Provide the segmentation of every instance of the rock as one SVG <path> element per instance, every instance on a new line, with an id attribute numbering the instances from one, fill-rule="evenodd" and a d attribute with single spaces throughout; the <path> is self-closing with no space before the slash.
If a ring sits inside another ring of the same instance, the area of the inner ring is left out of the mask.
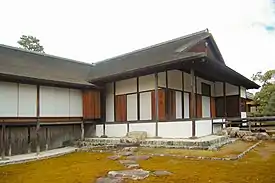
<path id="1" fill-rule="evenodd" d="M 262 133 L 258 133 L 254 136 L 259 140 L 269 140 L 270 138 L 270 136 L 265 132 L 260 132 Z"/>
<path id="2" fill-rule="evenodd" d="M 129 164 L 136 164 L 136 161 L 134 160 L 119 160 L 119 164 L 120 163 L 124 165 Z"/>
<path id="3" fill-rule="evenodd" d="M 229 127 L 226 129 L 228 134 L 230 138 L 235 138 L 237 136 L 237 132 L 240 131 L 239 127 Z"/>
<path id="4" fill-rule="evenodd" d="M 139 143 L 138 139 L 126 137 L 124 137 L 120 139 L 120 143 L 123 144 L 139 144 Z"/>
<path id="5" fill-rule="evenodd" d="M 132 160 L 147 160 L 151 157 L 147 155 L 139 155 L 137 156 L 129 156 L 125 159 Z"/>
<path id="6" fill-rule="evenodd" d="M 138 164 L 126 164 L 125 167 L 131 169 L 136 169 L 140 168 L 140 165 Z"/>
<path id="7" fill-rule="evenodd" d="M 242 138 L 244 136 L 251 136 L 254 134 L 250 131 L 237 131 L 237 137 Z"/>
<path id="8" fill-rule="evenodd" d="M 273 134 L 272 133 L 271 140 L 275 140 L 275 134 Z"/>
<path id="9" fill-rule="evenodd" d="M 118 155 L 112 155 L 114 156 L 109 156 L 108 159 L 113 160 L 117 160 L 122 156 Z"/>
<path id="10" fill-rule="evenodd" d="M 128 132 L 126 136 L 130 138 L 137 139 L 139 141 L 145 140 L 147 137 L 147 132 L 143 131 L 130 131 L 132 132 Z"/>
<path id="11" fill-rule="evenodd" d="M 256 136 L 244 136 L 243 135 L 242 140 L 250 142 L 257 141 L 257 140 Z"/>
<path id="12" fill-rule="evenodd" d="M 159 170 L 152 172 L 153 175 L 158 176 L 165 176 L 170 175 L 173 173 L 163 170 Z"/>
<path id="13" fill-rule="evenodd" d="M 118 178 L 104 177 L 100 177 L 102 178 L 98 178 L 96 181 L 96 183 L 123 183 L 124 182 L 122 178 Z"/>
<path id="14" fill-rule="evenodd" d="M 129 156 L 133 155 L 133 152 L 129 151 L 125 151 L 127 152 L 121 152 L 120 155 L 125 156 Z"/>
<path id="15" fill-rule="evenodd" d="M 223 130 L 219 130 L 216 134 L 216 135 L 221 136 L 228 136 L 228 133 L 226 129 L 221 129 Z"/>
<path id="16" fill-rule="evenodd" d="M 116 171 L 112 171 L 108 172 L 108 177 L 117 178 L 125 178 L 135 180 L 141 180 L 147 178 L 149 175 L 149 171 L 146 171 L 142 169 L 134 169 L 132 170 L 126 170 Z"/>
<path id="17" fill-rule="evenodd" d="M 100 138 L 108 138 L 108 136 L 106 135 L 101 135 Z"/>
<path id="18" fill-rule="evenodd" d="M 124 151 L 128 151 L 135 152 L 139 149 L 136 147 L 125 147 L 121 150 Z"/>

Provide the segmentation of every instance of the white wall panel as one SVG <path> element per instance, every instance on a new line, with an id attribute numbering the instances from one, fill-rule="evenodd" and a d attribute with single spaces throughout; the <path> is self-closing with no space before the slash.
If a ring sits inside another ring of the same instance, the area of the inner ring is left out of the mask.
<path id="1" fill-rule="evenodd" d="M 181 119 L 182 117 L 182 92 L 176 91 L 176 117 L 177 119 Z"/>
<path id="2" fill-rule="evenodd" d="M 226 83 L 226 96 L 235 95 L 239 95 L 239 87 L 234 85 L 232 85 L 228 83 Z"/>
<path id="3" fill-rule="evenodd" d="M 97 137 L 101 137 L 103 134 L 103 126 L 101 123 L 100 125 L 96 125 L 96 135 Z"/>
<path id="4" fill-rule="evenodd" d="M 127 121 L 133 121 L 137 120 L 137 94 L 130 94 L 132 95 L 127 95 Z"/>
<path id="5" fill-rule="evenodd" d="M 143 92 L 145 93 L 140 93 L 140 120 L 150 120 L 152 119 L 151 102 L 151 92 Z"/>
<path id="6" fill-rule="evenodd" d="M 106 121 L 109 122 L 113 122 L 114 120 L 114 94 L 112 94 L 108 93 L 107 95 L 106 93 Z"/>
<path id="7" fill-rule="evenodd" d="M 154 90 L 155 88 L 155 79 L 154 74 L 150 74 L 152 75 L 148 75 L 139 77 L 139 91 L 141 91 Z"/>
<path id="8" fill-rule="evenodd" d="M 154 137 L 155 135 L 156 130 L 155 126 L 156 128 L 156 123 L 130 123 L 129 125 L 129 129 L 130 133 L 132 131 L 146 131 L 149 138 L 150 137 Z"/>
<path id="9" fill-rule="evenodd" d="M 189 106 L 189 93 L 184 93 L 184 118 L 189 118 L 190 114 L 189 109 L 190 111 Z"/>
<path id="10" fill-rule="evenodd" d="M 16 83 L 4 82 L 0 82 L 0 117 L 16 117 L 18 113 L 18 84 Z"/>
<path id="11" fill-rule="evenodd" d="M 18 103 L 19 108 L 18 115 L 20 117 L 35 117 L 37 112 L 37 86 L 35 85 L 19 84 L 19 94 L 18 92 L 19 99 Z"/>
<path id="12" fill-rule="evenodd" d="M 215 82 L 215 95 L 216 97 L 221 96 L 223 96 L 223 83 L 221 82 Z"/>
<path id="13" fill-rule="evenodd" d="M 73 89 L 69 89 L 69 113 L 70 117 L 82 117 L 83 115 L 83 107 L 82 92 L 81 90 Z"/>
<path id="14" fill-rule="evenodd" d="M 240 87 L 240 97 L 242 98 L 246 98 L 246 88 L 242 87 Z"/>
<path id="15" fill-rule="evenodd" d="M 202 96 L 202 117 L 211 117 L 211 114 L 210 107 L 211 109 L 210 104 L 210 97 Z"/>
<path id="16" fill-rule="evenodd" d="M 160 137 L 167 138 L 188 138 L 192 136 L 192 122 L 190 121 L 184 121 L 180 122 L 162 122 L 158 123 L 158 132 Z"/>
<path id="17" fill-rule="evenodd" d="M 69 89 L 67 88 L 50 87 L 46 86 L 41 86 L 40 89 L 40 116 L 45 117 L 69 117 Z"/>
<path id="18" fill-rule="evenodd" d="M 165 89 L 166 85 L 166 72 L 162 72 L 158 73 L 158 86 L 160 87 L 164 87 Z"/>
<path id="19" fill-rule="evenodd" d="M 105 127 L 105 134 L 109 137 L 122 137 L 126 136 L 127 132 L 127 125 L 126 123 L 124 124 L 106 124 Z"/>
<path id="20" fill-rule="evenodd" d="M 191 75 L 187 73 L 184 72 L 184 91 L 191 92 L 192 87 L 191 84 Z"/>
<path id="21" fill-rule="evenodd" d="M 124 94 L 137 92 L 137 78 L 132 78 L 130 79 L 118 81 L 116 83 L 116 95 L 119 95 Z"/>
<path id="22" fill-rule="evenodd" d="M 194 133 L 196 133 L 196 137 L 200 137 L 205 136 L 212 134 L 212 121 L 210 120 L 199 120 L 195 122 L 196 124 L 195 123 L 196 129 L 195 127 L 196 132 Z"/>
<path id="23" fill-rule="evenodd" d="M 182 72 L 178 70 L 171 70 L 167 71 L 168 73 L 168 88 L 172 89 L 181 90 L 182 90 Z"/>

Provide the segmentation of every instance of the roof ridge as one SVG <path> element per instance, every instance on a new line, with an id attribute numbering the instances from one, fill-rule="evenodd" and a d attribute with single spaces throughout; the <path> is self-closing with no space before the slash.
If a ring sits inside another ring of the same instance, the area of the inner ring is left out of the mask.
<path id="1" fill-rule="evenodd" d="M 32 51 L 26 50 L 22 48 L 12 46 L 1 44 L 0 43 L 0 47 L 13 50 L 16 51 L 18 51 L 32 54 L 40 56 L 43 56 L 56 59 L 60 59 L 62 60 L 71 62 L 81 64 L 92 66 L 95 66 L 92 64 L 81 61 L 79 61 L 72 59 L 62 57 L 49 54 L 45 53 L 43 53 Z"/>
<path id="2" fill-rule="evenodd" d="M 123 54 L 119 55 L 96 62 L 95 65 L 99 63 L 107 62 L 113 59 L 119 58 L 120 57 L 124 57 L 128 55 L 140 52 L 145 51 L 149 49 L 158 47 L 168 43 L 171 43 L 179 40 L 188 38 L 192 36 L 198 35 L 205 32 L 209 32 L 209 30 L 207 29 L 205 29 L 203 30 L 189 34 L 179 37 L 166 41 L 158 43 L 158 44 L 151 45 L 143 48 L 128 52 L 128 53 Z"/>

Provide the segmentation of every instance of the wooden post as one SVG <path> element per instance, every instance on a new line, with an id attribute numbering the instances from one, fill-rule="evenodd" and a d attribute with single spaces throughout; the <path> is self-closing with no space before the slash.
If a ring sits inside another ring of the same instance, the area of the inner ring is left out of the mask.
<path id="1" fill-rule="evenodd" d="M 194 119 L 196 115 L 196 101 L 195 96 L 196 98 L 195 93 L 196 88 L 195 84 L 196 86 L 195 78 L 195 74 L 193 69 L 190 70 L 191 78 L 191 107 L 192 105 L 191 109 L 191 113 L 192 125 L 192 137 L 195 137 L 196 136 L 195 131 L 195 119 Z"/>
<path id="2" fill-rule="evenodd" d="M 155 113 L 156 117 L 155 115 L 156 127 L 155 125 L 156 130 L 155 132 L 155 136 L 158 137 L 158 129 L 159 113 L 159 107 L 158 102 L 159 104 L 158 100 L 159 102 L 158 93 L 158 73 L 155 73 Z"/>
<path id="3" fill-rule="evenodd" d="M 8 132 L 8 146 L 9 144 L 8 155 L 11 156 L 12 154 L 12 149 L 11 136 L 11 126 L 7 129 L 9 129 Z"/>
<path id="4" fill-rule="evenodd" d="M 46 134 L 46 140 L 45 151 L 49 150 L 48 149 L 49 143 L 49 131 L 48 133 L 49 129 L 46 127 L 45 126 Z"/>
<path id="5" fill-rule="evenodd" d="M 85 139 L 84 134 L 84 121 L 82 121 L 81 126 L 81 140 L 83 141 Z"/>
<path id="6" fill-rule="evenodd" d="M 27 149 L 28 153 L 31 153 L 31 142 L 30 138 L 31 140 L 30 133 L 30 126 L 26 127 L 28 128 L 28 151 Z"/>
<path id="7" fill-rule="evenodd" d="M 41 120 L 37 119 L 36 128 L 36 152 L 38 156 L 40 152 L 40 137 L 39 133 L 40 127 L 40 121 Z"/>
<path id="8" fill-rule="evenodd" d="M 226 84 L 227 83 L 223 82 L 223 89 L 224 103 L 224 117 L 227 118 L 227 110 L 226 97 Z"/>
<path id="9" fill-rule="evenodd" d="M 39 134 L 40 126 L 40 117 L 39 119 L 40 113 L 40 87 L 41 86 L 37 85 L 37 109 L 36 113 L 37 117 L 36 128 L 36 152 L 38 156 L 40 152 L 40 138 Z"/>
<path id="10" fill-rule="evenodd" d="M 5 126 L 6 125 L 2 124 L 1 133 L 1 147 L 2 145 L 1 150 L 1 158 L 4 159 L 5 159 Z"/>
<path id="11" fill-rule="evenodd" d="M 251 131 L 251 121 L 249 119 L 248 123 L 249 127 L 249 131 Z"/>

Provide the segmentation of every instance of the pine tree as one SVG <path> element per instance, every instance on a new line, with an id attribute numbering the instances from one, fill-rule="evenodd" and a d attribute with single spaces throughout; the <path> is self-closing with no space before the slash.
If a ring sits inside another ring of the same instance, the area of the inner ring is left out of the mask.
<path id="1" fill-rule="evenodd" d="M 267 104 L 267 105 L 264 110 L 264 114 L 267 116 L 275 116 L 275 93 L 273 92 Z"/>

